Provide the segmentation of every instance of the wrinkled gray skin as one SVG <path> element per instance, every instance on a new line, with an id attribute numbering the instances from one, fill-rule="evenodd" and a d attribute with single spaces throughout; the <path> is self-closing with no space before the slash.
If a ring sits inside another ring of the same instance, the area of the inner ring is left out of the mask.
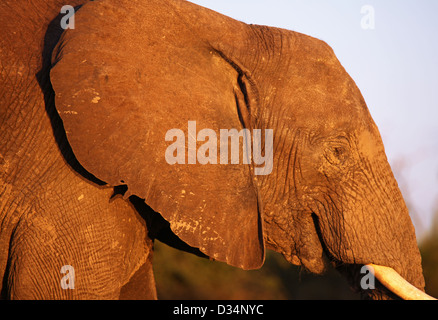
<path id="1" fill-rule="evenodd" d="M 411 283 L 424 291 L 421 260 L 409 214 L 387 160 L 378 130 L 356 85 L 339 63 L 329 46 L 314 38 L 286 30 L 245 24 L 183 1 L 95 1 L 82 6 L 75 16 L 75 29 L 63 33 L 59 26 L 61 1 L 33 1 L 32 9 L 20 2 L 4 1 L 0 4 L 1 51 L 0 140 L 0 273 L 3 277 L 2 296 L 9 298 L 156 298 L 151 262 L 153 239 L 157 238 L 175 247 L 246 269 L 258 268 L 263 264 L 266 248 L 281 252 L 287 260 L 320 274 L 330 262 L 349 279 L 353 287 L 358 288 L 361 265 L 371 263 L 392 267 Z M 169 144 L 164 138 L 168 129 L 177 128 L 186 131 L 189 120 L 196 121 L 200 129 L 274 129 L 273 172 L 265 176 L 254 176 L 254 165 L 169 165 L 163 157 Z M 75 290 L 63 290 L 60 285 L 62 265 L 72 265 L 75 269 Z M 375 298 L 392 297 L 384 288 L 365 292 Z M 84 1 L 71 1 L 70 5 L 80 5 Z"/>

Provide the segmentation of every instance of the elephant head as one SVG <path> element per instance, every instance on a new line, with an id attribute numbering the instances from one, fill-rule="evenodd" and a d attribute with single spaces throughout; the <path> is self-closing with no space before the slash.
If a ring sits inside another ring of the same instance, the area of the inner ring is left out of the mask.
<path id="1" fill-rule="evenodd" d="M 52 57 L 51 81 L 56 95 L 55 102 L 75 156 L 87 171 L 111 186 L 127 185 L 126 197 L 137 196 L 169 222 L 172 230 L 180 239 L 212 258 L 245 269 L 258 268 L 264 263 L 265 247 L 282 253 L 287 260 L 316 273 L 322 273 L 328 261 L 354 278 L 358 266 L 373 264 L 391 268 L 420 290 L 424 290 L 421 260 L 409 214 L 386 157 L 381 137 L 358 88 L 339 62 L 330 47 L 322 41 L 296 32 L 264 26 L 248 25 L 182 0 L 164 1 L 153 0 L 137 2 L 119 0 L 88 2 L 75 15 L 75 29 L 65 31 Z M 240 148 L 234 162 L 230 161 L 234 148 L 218 148 L 229 136 L 222 137 L 225 129 L 240 133 L 246 142 L 253 141 L 247 149 Z M 263 169 L 255 154 L 256 148 L 265 161 Z M 243 161 L 249 150 L 253 151 L 251 161 Z"/>

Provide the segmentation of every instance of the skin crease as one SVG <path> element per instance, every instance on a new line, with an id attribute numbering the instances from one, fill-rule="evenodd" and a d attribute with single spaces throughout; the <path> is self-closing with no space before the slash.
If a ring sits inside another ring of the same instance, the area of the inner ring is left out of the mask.
<path id="1" fill-rule="evenodd" d="M 9 31 L 1 41 L 1 82 L 6 91 L 1 97 L 0 188 L 1 199 L 0 268 L 4 279 L 2 294 L 10 298 L 156 298 L 151 263 L 152 239 L 157 238 L 181 249 L 247 269 L 259 268 L 264 262 L 265 248 L 279 251 L 288 261 L 320 274 L 330 262 L 357 287 L 360 283 L 358 270 L 362 264 L 373 263 L 392 267 L 411 283 L 424 291 L 421 259 L 409 214 L 388 163 L 380 136 L 358 89 L 327 44 L 314 38 L 287 30 L 245 24 L 184 1 L 91 1 L 76 12 L 74 29 L 61 33 L 58 14 L 62 4 L 41 2 L 38 12 L 25 10 L 12 2 L 1 2 L 0 29 L 20 33 L 25 41 L 17 43 Z M 173 128 L 185 129 L 189 120 L 196 120 L 199 129 L 270 128 L 274 129 L 273 170 L 268 176 L 254 176 L 250 165 L 169 165 L 162 159 L 168 145 L 164 139 L 166 131 Z M 59 287 L 61 266 L 74 265 L 77 279 L 75 290 L 63 290 Z M 383 288 L 367 293 L 376 298 L 392 297 Z M 35 25 L 22 27 L 23 16 L 32 17 Z M 116 197 L 112 188 L 122 184 L 128 188 L 115 189 Z"/>

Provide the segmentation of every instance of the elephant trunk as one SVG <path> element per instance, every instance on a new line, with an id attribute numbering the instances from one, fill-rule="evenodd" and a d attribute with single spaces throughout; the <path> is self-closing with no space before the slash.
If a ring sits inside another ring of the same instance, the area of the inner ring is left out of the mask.
<path id="1" fill-rule="evenodd" d="M 421 264 L 421 256 L 418 248 L 415 230 L 409 215 L 409 211 L 405 203 L 402 195 L 383 150 L 383 143 L 370 143 L 368 149 L 363 146 L 357 150 L 372 150 L 372 155 L 365 156 L 363 151 L 359 158 L 363 160 L 354 175 L 354 180 L 345 179 L 339 186 L 334 195 L 326 198 L 326 203 L 322 206 L 325 210 L 316 211 L 318 218 L 317 222 L 321 233 L 322 241 L 329 255 L 336 264 L 337 269 L 351 279 L 350 283 L 358 289 L 357 266 L 369 265 L 376 266 L 374 270 L 375 276 L 383 286 L 401 298 L 412 299 L 417 298 L 421 299 L 425 297 L 417 292 L 424 291 L 425 284 Z M 387 294 L 382 291 L 382 296 L 377 292 L 362 292 L 377 298 L 386 298 Z M 416 291 L 411 287 L 416 286 Z"/>
<path id="2" fill-rule="evenodd" d="M 437 300 L 424 292 L 420 290 L 411 284 L 402 277 L 392 268 L 373 264 L 368 264 L 367 267 L 370 267 L 371 271 L 378 280 L 388 289 L 395 294 L 401 298 L 405 300 Z"/>

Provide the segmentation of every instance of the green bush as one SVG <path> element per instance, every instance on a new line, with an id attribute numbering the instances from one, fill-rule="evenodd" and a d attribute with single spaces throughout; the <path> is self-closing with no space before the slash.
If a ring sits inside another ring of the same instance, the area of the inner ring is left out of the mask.
<path id="1" fill-rule="evenodd" d="M 268 251 L 264 266 L 258 270 L 245 271 L 222 263 L 208 260 L 169 247 L 157 241 L 155 247 L 154 266 L 159 299 L 169 300 L 224 299 L 278 300 L 317 299 L 358 299 L 359 295 L 352 292 L 347 283 L 335 270 L 329 269 L 327 273 L 320 276 L 307 273 L 299 267 L 291 265 L 279 254 L 272 251 Z M 420 245 L 427 293 L 438 298 L 438 223 L 436 223 L 430 234 Z"/>
<path id="2" fill-rule="evenodd" d="M 159 299 L 181 299 L 185 300 L 198 299 L 208 300 L 213 299 L 235 300 L 239 299 L 266 300 L 273 299 L 277 300 L 294 299 L 357 299 L 358 295 L 351 291 L 346 281 L 336 271 L 332 270 L 321 276 L 309 274 L 298 267 L 291 265 L 279 254 L 272 251 L 268 251 L 264 266 L 258 270 L 244 271 L 219 262 L 215 262 L 173 249 L 157 241 L 155 247 L 154 265 Z"/>

